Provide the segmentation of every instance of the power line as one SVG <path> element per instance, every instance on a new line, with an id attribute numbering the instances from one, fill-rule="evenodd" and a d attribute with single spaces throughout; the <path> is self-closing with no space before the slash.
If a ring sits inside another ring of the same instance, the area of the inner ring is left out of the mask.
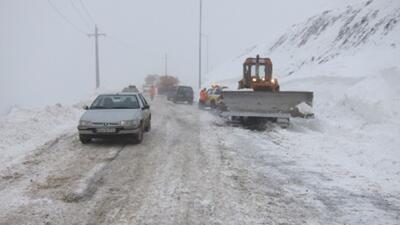
<path id="1" fill-rule="evenodd" d="M 82 0 L 79 0 L 81 4 L 81 5 L 85 12 L 92 22 L 93 24 L 97 24 L 89 12 L 87 8 L 83 2 Z"/>
<path id="2" fill-rule="evenodd" d="M 117 43 L 121 46 L 131 48 L 131 49 L 135 49 L 135 47 L 134 47 L 129 43 L 118 38 L 112 35 L 110 35 L 106 36 L 111 40 L 115 42 L 116 43 Z"/>
<path id="3" fill-rule="evenodd" d="M 88 22 L 87 18 L 85 18 L 81 12 L 77 7 L 74 2 L 74 0 L 70 0 L 70 2 L 72 6 L 77 13 L 78 15 L 82 20 L 88 27 L 89 28 L 91 27 L 90 22 Z"/>
<path id="4" fill-rule="evenodd" d="M 69 20 L 60 10 L 56 7 L 55 6 L 51 1 L 52 0 L 48 0 L 49 5 L 50 5 L 57 14 L 62 18 L 63 18 L 63 20 L 72 26 L 76 31 L 81 33 L 85 35 L 86 35 L 86 32 L 85 32 Z"/>
<path id="5" fill-rule="evenodd" d="M 122 46 L 131 48 L 132 49 L 137 49 L 134 47 L 128 42 L 124 40 L 122 40 L 113 35 L 107 34 L 108 39 L 114 41 L 116 43 L 117 43 Z M 96 27 L 97 25 L 95 24 L 97 24 L 90 12 L 84 3 L 83 0 L 79 0 L 80 3 L 83 10 L 87 16 Z M 101 28 L 103 26 L 97 26 Z M 72 1 L 74 0 L 70 0 Z"/>

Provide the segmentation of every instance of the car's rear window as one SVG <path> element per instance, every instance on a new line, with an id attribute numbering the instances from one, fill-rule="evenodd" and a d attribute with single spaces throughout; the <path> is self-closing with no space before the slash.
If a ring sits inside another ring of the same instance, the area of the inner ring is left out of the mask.
<path id="1" fill-rule="evenodd" d="M 188 87 L 180 87 L 179 91 L 182 92 L 188 93 L 192 93 L 193 92 L 192 88 Z"/>
<path id="2" fill-rule="evenodd" d="M 136 95 L 99 95 L 93 103 L 90 108 L 93 109 L 139 109 L 140 105 L 138 99 Z"/>

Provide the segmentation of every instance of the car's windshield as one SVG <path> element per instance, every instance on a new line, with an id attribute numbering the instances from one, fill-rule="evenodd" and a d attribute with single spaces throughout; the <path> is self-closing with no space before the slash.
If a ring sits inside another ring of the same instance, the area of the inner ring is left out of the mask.
<path id="1" fill-rule="evenodd" d="M 136 109 L 140 108 L 139 102 L 137 96 L 135 95 L 101 95 L 96 98 L 96 99 L 91 106 L 90 109 Z"/>

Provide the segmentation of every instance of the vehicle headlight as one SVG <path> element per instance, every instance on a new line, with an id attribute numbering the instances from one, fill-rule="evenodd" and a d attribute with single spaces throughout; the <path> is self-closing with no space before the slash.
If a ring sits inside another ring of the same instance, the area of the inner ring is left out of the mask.
<path id="1" fill-rule="evenodd" d="M 275 79 L 273 79 L 271 80 L 272 84 L 275 84 Z"/>
<path id="2" fill-rule="evenodd" d="M 87 126 L 91 125 L 91 122 L 89 121 L 84 120 L 80 120 L 79 123 L 80 126 Z"/>
<path id="3" fill-rule="evenodd" d="M 257 78 L 253 77 L 255 78 L 252 78 L 252 81 L 255 82 L 257 81 Z"/>
<path id="4" fill-rule="evenodd" d="M 137 120 L 123 120 L 125 121 L 121 121 L 120 124 L 122 126 L 131 127 L 131 126 L 135 127 L 139 126 L 139 123 L 141 123 Z"/>

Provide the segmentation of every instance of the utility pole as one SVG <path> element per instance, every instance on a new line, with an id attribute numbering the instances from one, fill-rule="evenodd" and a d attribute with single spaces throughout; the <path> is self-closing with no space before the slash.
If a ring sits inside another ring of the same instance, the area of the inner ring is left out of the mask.
<path id="1" fill-rule="evenodd" d="M 202 76 L 202 0 L 200 0 L 200 4 L 199 27 L 199 85 L 199 90 L 201 89 L 202 81 L 201 82 Z"/>
<path id="2" fill-rule="evenodd" d="M 209 69 L 209 36 L 205 34 L 203 34 L 201 35 L 205 38 L 206 42 L 206 72 L 208 75 Z"/>
<path id="3" fill-rule="evenodd" d="M 95 62 L 96 80 L 96 89 L 100 87 L 100 77 L 99 60 L 99 54 L 98 37 L 101 36 L 106 36 L 106 34 L 102 33 L 98 33 L 98 28 L 96 24 L 95 27 L 95 33 L 93 34 L 88 34 L 89 37 L 95 37 Z"/>
<path id="4" fill-rule="evenodd" d="M 169 55 L 165 54 L 165 76 L 169 75 L 168 74 L 168 56 Z"/>

